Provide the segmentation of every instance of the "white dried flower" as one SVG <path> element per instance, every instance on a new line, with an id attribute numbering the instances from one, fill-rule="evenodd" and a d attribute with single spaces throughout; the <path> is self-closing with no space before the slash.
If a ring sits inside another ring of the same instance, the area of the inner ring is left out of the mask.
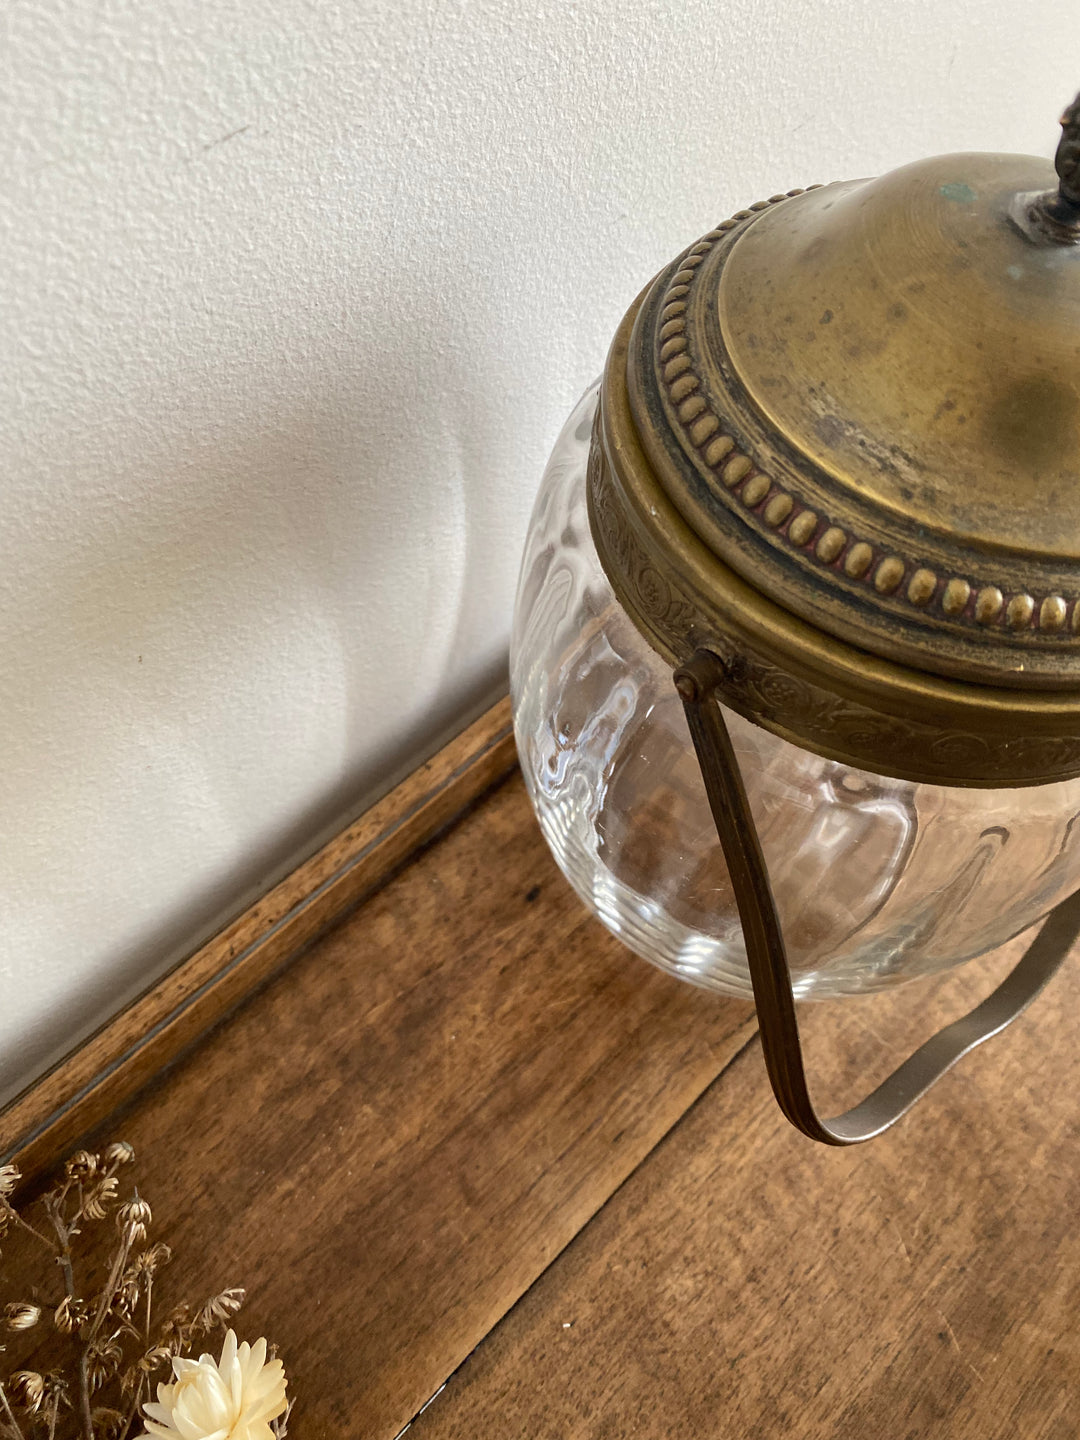
<path id="1" fill-rule="evenodd" d="M 158 1400 L 144 1405 L 146 1431 L 138 1440 L 274 1440 L 270 1422 L 286 1412 L 286 1381 L 281 1360 L 266 1361 L 266 1339 L 259 1339 L 253 1347 L 246 1342 L 238 1345 L 234 1331 L 227 1331 L 219 1362 L 204 1353 L 198 1361 L 177 1357 L 172 1360 L 176 1383 L 158 1385 Z"/>
<path id="2" fill-rule="evenodd" d="M 0 1197 L 6 1197 L 12 1193 L 21 1179 L 21 1174 L 17 1166 L 10 1164 L 0 1165 Z"/>

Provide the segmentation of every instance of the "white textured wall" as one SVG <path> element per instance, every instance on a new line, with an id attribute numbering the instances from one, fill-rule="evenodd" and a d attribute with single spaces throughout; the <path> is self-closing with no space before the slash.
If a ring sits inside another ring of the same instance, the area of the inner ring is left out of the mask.
<path id="1" fill-rule="evenodd" d="M 573 398 L 600 366 L 613 325 L 640 285 L 672 253 L 735 208 L 796 184 L 871 173 L 932 151 L 976 148 L 1051 151 L 1057 112 L 1080 84 L 1079 0 L 547 0 L 6 0 L 0 33 L 0 1092 L 22 1083 L 212 929 L 490 697 L 501 683 L 518 550 L 545 452 Z"/>

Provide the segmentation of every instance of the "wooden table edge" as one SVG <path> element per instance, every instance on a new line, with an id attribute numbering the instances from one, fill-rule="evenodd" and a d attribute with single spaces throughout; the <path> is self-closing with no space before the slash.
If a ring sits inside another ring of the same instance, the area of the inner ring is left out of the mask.
<path id="1" fill-rule="evenodd" d="M 500 701 L 186 959 L 179 963 L 0 1110 L 0 1163 L 16 1163 L 29 1178 L 53 1164 L 69 1144 L 103 1118 L 361 900 L 365 898 L 514 768 L 516 761 L 509 697 Z"/>

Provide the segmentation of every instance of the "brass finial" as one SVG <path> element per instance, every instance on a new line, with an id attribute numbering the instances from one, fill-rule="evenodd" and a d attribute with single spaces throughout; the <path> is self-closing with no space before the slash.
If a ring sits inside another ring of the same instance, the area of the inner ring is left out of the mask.
<path id="1" fill-rule="evenodd" d="M 1037 232 L 1038 238 L 1058 244 L 1080 244 L 1080 94 L 1061 116 L 1062 135 L 1055 156 L 1055 166 L 1059 179 L 1059 189 L 1038 195 L 1027 211 L 1028 233 Z"/>
<path id="2" fill-rule="evenodd" d="M 1055 166 L 1059 179 L 1059 193 L 1062 201 L 1080 209 L 1080 93 L 1059 118 L 1063 133 L 1055 155 Z"/>

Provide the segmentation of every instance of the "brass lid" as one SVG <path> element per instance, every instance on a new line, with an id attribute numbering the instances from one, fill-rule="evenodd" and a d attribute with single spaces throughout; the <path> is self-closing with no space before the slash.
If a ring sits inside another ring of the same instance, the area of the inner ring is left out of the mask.
<path id="1" fill-rule="evenodd" d="M 972 154 L 924 160 L 882 177 L 780 194 L 721 224 L 661 272 L 624 320 L 605 369 L 600 445 L 590 481 L 594 531 L 603 562 L 625 605 L 662 654 L 680 661 L 698 644 L 725 645 L 744 668 L 754 654 L 787 681 L 812 675 L 820 693 L 777 708 L 731 689 L 734 708 L 809 747 L 876 770 L 949 783 L 1023 785 L 1080 773 L 1080 99 L 1065 115 L 1056 168 L 1032 157 Z M 855 700 L 859 708 L 840 739 L 835 724 L 805 715 Z M 684 599 L 663 614 L 642 595 L 642 584 Z M 648 559 L 645 576 L 628 572 L 631 531 Z M 770 617 L 753 650 L 746 632 L 750 611 Z"/>

